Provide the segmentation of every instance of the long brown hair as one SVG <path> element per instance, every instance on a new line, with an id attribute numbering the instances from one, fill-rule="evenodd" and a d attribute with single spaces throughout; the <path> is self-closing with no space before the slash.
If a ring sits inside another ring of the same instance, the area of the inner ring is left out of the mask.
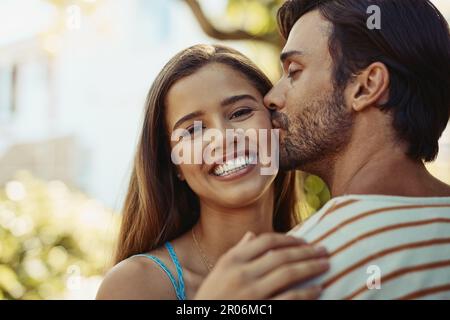
<path id="1" fill-rule="evenodd" d="M 178 237 L 193 227 L 199 217 L 199 199 L 185 182 L 180 181 L 177 177 L 175 167 L 171 161 L 170 141 L 165 123 L 165 102 L 168 91 L 175 82 L 194 73 L 202 67 L 210 63 L 222 63 L 243 74 L 257 89 L 264 96 L 272 86 L 270 80 L 246 57 L 234 49 L 217 45 L 197 45 L 182 51 L 173 57 L 164 67 L 155 80 L 149 91 L 146 102 L 143 127 L 138 145 L 123 211 L 122 223 L 115 255 L 115 264 L 133 255 L 152 250 L 171 240 Z M 273 224 L 275 231 L 284 232 L 290 229 L 297 221 L 294 211 L 295 197 L 295 180 L 294 174 L 280 172 L 277 176 L 275 182 L 275 203 Z"/>

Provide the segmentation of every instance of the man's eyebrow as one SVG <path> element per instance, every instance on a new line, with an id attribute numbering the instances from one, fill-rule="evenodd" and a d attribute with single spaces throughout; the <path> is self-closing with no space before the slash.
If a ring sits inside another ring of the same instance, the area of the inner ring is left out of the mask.
<path id="1" fill-rule="evenodd" d="M 204 112 L 198 111 L 187 114 L 187 115 L 184 116 L 177 121 L 176 122 L 173 127 L 173 131 L 184 122 L 195 118 L 200 116 L 204 114 L 202 113 Z"/>
<path id="2" fill-rule="evenodd" d="M 297 55 L 304 55 L 306 54 L 302 51 L 296 50 L 290 50 L 292 51 L 288 51 L 281 53 L 280 57 L 280 61 L 283 63 L 289 58 L 292 56 Z"/>
<path id="3" fill-rule="evenodd" d="M 247 94 L 243 94 L 241 95 L 235 95 L 224 99 L 220 104 L 223 107 L 234 103 L 244 99 L 250 99 L 256 102 L 257 102 L 256 98 L 251 95 Z"/>

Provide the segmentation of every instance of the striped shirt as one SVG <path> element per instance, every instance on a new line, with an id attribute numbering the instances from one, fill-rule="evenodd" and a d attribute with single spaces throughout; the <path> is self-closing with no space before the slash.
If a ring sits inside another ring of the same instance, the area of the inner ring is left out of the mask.
<path id="1" fill-rule="evenodd" d="M 330 270 L 319 277 L 306 282 L 302 286 L 320 283 L 325 289 L 320 299 L 450 299 L 450 197 L 422 198 L 371 195 L 348 195 L 332 199 L 319 211 L 301 225 L 291 230 L 289 234 L 303 238 L 312 244 L 325 246 L 330 254 Z"/>

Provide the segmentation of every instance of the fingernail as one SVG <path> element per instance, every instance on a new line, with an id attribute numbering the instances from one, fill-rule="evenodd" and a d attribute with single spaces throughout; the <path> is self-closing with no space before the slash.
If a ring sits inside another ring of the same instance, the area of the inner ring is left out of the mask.
<path id="1" fill-rule="evenodd" d="M 321 254 L 326 254 L 328 253 L 327 249 L 323 246 L 317 246 L 319 247 L 315 247 L 315 249 L 316 253 Z"/>
<path id="2" fill-rule="evenodd" d="M 328 260 L 329 259 L 320 259 L 319 258 L 318 263 L 321 268 L 329 268 L 330 264 Z"/>
<path id="3" fill-rule="evenodd" d="M 254 234 L 250 231 L 247 231 L 247 232 L 244 236 L 241 241 L 246 241 L 250 239 L 253 235 Z"/>

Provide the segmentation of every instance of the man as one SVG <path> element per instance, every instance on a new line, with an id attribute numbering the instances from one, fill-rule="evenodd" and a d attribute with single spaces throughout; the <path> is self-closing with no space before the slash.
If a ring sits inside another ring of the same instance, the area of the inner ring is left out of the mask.
<path id="1" fill-rule="evenodd" d="M 434 160 L 438 152 L 438 140 L 449 121 L 450 107 L 450 42 L 448 25 L 440 12 L 427 0 L 292 0 L 286 2 L 278 12 L 279 27 L 287 41 L 281 56 L 283 76 L 265 98 L 266 106 L 273 110 L 273 125 L 280 130 L 280 163 L 282 170 L 299 169 L 321 176 L 327 183 L 334 198 L 312 217 L 291 233 L 312 243 L 326 246 L 330 253 L 331 269 L 325 275 L 310 281 L 322 284 L 324 299 L 379 299 L 450 298 L 450 188 L 427 172 L 423 162 Z M 375 5 L 381 28 L 369 27 L 370 9 Z"/>

